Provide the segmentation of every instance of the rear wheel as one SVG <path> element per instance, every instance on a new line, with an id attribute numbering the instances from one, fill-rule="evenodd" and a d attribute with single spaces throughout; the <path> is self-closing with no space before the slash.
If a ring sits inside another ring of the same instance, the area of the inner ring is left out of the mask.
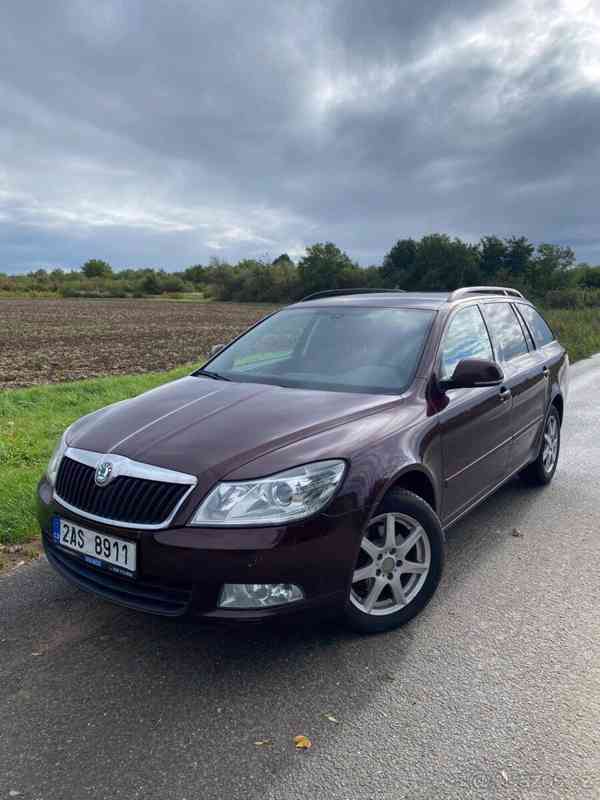
<path id="1" fill-rule="evenodd" d="M 551 405 L 545 422 L 542 440 L 537 458 L 520 473 L 520 477 L 527 483 L 531 485 L 546 485 L 551 481 L 556 470 L 560 448 L 560 416 L 556 407 Z"/>
<path id="2" fill-rule="evenodd" d="M 376 633 L 392 629 L 407 622 L 423 609 L 433 595 L 441 577 L 444 558 L 444 541 L 441 526 L 433 509 L 423 500 L 412 492 L 398 489 L 390 491 L 385 497 L 363 536 L 355 569 L 345 614 L 348 625 L 363 633 Z"/>

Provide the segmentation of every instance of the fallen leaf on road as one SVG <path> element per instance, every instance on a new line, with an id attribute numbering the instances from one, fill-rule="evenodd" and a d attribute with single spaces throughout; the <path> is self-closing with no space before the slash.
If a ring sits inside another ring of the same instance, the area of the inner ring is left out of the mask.
<path id="1" fill-rule="evenodd" d="M 339 720 L 333 716 L 329 714 L 325 713 L 324 715 L 323 713 L 323 717 L 329 721 L 336 724 L 339 724 Z"/>
<path id="2" fill-rule="evenodd" d="M 308 749 L 312 747 L 312 743 L 309 738 L 303 735 L 299 735 L 294 737 L 294 741 L 296 749 Z"/>
<path id="3" fill-rule="evenodd" d="M 517 528 L 513 528 L 512 532 L 512 536 L 516 538 L 521 538 L 523 537 L 523 533 L 518 529 Z"/>
<path id="4" fill-rule="evenodd" d="M 502 769 L 501 774 L 501 775 L 505 783 L 508 783 L 508 775 L 506 771 Z"/>
<path id="5" fill-rule="evenodd" d="M 269 740 L 257 740 L 259 741 L 255 741 L 255 745 L 258 746 L 262 746 L 271 745 L 273 741 Z"/>

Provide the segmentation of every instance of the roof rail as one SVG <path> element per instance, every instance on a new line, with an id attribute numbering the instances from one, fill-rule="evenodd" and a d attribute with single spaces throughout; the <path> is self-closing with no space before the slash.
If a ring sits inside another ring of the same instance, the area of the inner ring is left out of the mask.
<path id="1" fill-rule="evenodd" d="M 385 289 L 353 288 L 348 289 L 340 289 L 324 290 L 310 294 L 302 298 L 299 302 L 303 302 L 328 297 L 340 296 L 358 294 L 385 293 L 404 293 L 404 290 L 398 289 Z"/>
<path id="2" fill-rule="evenodd" d="M 462 287 L 451 292 L 448 297 L 448 302 L 451 302 L 462 297 L 474 294 L 482 294 L 499 295 L 524 298 L 523 294 L 519 291 L 513 288 L 507 287 L 485 286 L 474 286 L 470 287 Z"/>

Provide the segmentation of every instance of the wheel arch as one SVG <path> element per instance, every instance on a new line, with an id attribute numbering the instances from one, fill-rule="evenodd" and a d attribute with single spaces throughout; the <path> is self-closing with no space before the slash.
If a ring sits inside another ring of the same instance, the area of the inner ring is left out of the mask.
<path id="1" fill-rule="evenodd" d="M 564 412 L 564 400 L 561 394 L 557 392 L 551 401 L 551 405 L 555 406 L 559 414 L 560 423 L 562 427 Z"/>
<path id="2" fill-rule="evenodd" d="M 416 463 L 404 467 L 397 473 L 388 482 L 377 501 L 377 505 L 390 489 L 405 489 L 412 492 L 428 503 L 437 515 L 439 511 L 439 501 L 440 503 L 439 491 L 433 476 L 424 465 Z"/>

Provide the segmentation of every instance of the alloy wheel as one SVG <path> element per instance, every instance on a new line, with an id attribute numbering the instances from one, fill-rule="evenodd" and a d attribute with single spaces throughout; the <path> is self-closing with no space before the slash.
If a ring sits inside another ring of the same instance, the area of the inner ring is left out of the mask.
<path id="1" fill-rule="evenodd" d="M 557 418 L 555 414 L 550 414 L 547 420 L 544 432 L 544 440 L 542 454 L 542 461 L 545 472 L 550 473 L 553 469 L 557 460 L 559 444 L 559 427 Z"/>
<path id="2" fill-rule="evenodd" d="M 418 521 L 409 515 L 398 513 L 386 513 L 373 518 L 362 540 L 357 564 L 353 574 L 350 598 L 352 604 L 364 613 L 378 616 L 392 614 L 407 606 L 417 595 L 426 581 L 431 565 L 431 546 L 426 531 Z"/>

